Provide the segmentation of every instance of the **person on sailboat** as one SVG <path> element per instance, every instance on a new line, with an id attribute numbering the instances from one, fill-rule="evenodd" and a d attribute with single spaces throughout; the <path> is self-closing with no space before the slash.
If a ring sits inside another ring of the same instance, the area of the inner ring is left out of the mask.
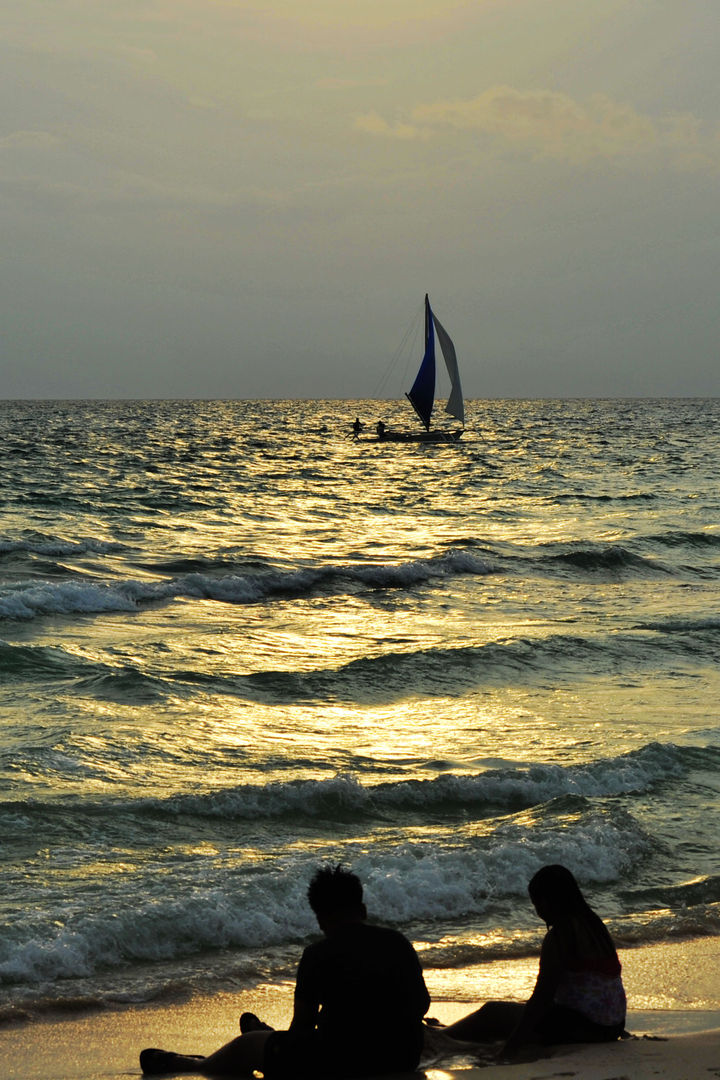
<path id="1" fill-rule="evenodd" d="M 359 435 L 363 428 L 363 425 L 359 419 L 357 416 L 352 426 L 353 433 L 353 437 L 357 439 Z"/>
<path id="2" fill-rule="evenodd" d="M 385 435 L 386 426 L 383 420 L 379 420 L 376 426 L 377 435 L 380 440 L 384 439 Z"/>

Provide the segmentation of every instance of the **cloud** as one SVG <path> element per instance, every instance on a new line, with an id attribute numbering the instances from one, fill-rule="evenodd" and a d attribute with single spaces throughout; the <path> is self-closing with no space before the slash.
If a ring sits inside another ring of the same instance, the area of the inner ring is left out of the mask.
<path id="1" fill-rule="evenodd" d="M 430 138 L 433 130 L 429 127 L 422 128 L 413 124 L 401 123 L 390 124 L 378 112 L 373 111 L 358 117 L 355 123 L 357 129 L 368 134 L 403 139 Z"/>
<path id="2" fill-rule="evenodd" d="M 405 120 L 391 123 L 374 111 L 356 118 L 355 127 L 366 134 L 398 139 L 433 138 L 450 131 L 474 133 L 540 156 L 581 163 L 596 159 L 642 158 L 660 152 L 671 153 L 677 165 L 689 168 L 717 168 L 720 164 L 720 140 L 704 136 L 699 119 L 690 114 L 671 114 L 656 118 L 638 112 L 629 105 L 599 94 L 582 103 L 565 94 L 547 90 L 524 91 L 497 84 L 472 99 L 435 102 L 414 108 Z"/>

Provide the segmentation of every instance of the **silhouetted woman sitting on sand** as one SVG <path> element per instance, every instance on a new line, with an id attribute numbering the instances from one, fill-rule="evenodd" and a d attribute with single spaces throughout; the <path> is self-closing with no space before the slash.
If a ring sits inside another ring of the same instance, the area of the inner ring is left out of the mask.
<path id="1" fill-rule="evenodd" d="M 548 930 L 542 945 L 537 981 L 531 997 L 525 1004 L 514 1002 L 488 1002 L 480 1009 L 444 1029 L 444 1033 L 461 1040 L 485 1043 L 505 1038 L 504 1055 L 512 1055 L 523 1044 L 539 1043 L 544 1045 L 614 1041 L 623 1033 L 626 1013 L 626 998 L 621 977 L 621 967 L 614 944 L 606 927 L 586 902 L 572 873 L 562 865 L 547 865 L 537 872 L 529 883 L 528 891 L 539 917 L 547 923 Z"/>

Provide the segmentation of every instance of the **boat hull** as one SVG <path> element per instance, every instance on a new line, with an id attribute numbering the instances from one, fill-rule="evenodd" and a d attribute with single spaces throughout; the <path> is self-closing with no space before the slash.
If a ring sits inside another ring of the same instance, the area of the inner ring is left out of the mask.
<path id="1" fill-rule="evenodd" d="M 414 432 L 396 431 L 388 430 L 383 434 L 367 441 L 394 443 L 455 443 L 459 441 L 463 433 L 463 428 L 453 431 L 437 430 Z"/>

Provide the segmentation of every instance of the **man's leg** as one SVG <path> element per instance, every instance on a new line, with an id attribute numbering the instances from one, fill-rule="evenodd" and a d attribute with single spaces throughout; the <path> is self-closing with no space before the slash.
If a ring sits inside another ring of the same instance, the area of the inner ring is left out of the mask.
<path id="1" fill-rule="evenodd" d="M 263 1066 L 265 1044 L 272 1033 L 270 1030 L 257 1030 L 237 1037 L 206 1058 L 202 1065 L 202 1074 L 209 1076 L 236 1075 L 251 1075 L 256 1070 L 262 1070 Z"/>
<path id="2" fill-rule="evenodd" d="M 199 1055 L 186 1055 L 155 1049 L 147 1049 L 140 1053 L 140 1065 L 145 1075 L 162 1075 L 186 1073 L 198 1073 L 208 1076 L 250 1076 L 256 1070 L 262 1069 L 265 1043 L 271 1031 L 256 1031 L 237 1037 L 212 1054 L 204 1057 Z"/>

